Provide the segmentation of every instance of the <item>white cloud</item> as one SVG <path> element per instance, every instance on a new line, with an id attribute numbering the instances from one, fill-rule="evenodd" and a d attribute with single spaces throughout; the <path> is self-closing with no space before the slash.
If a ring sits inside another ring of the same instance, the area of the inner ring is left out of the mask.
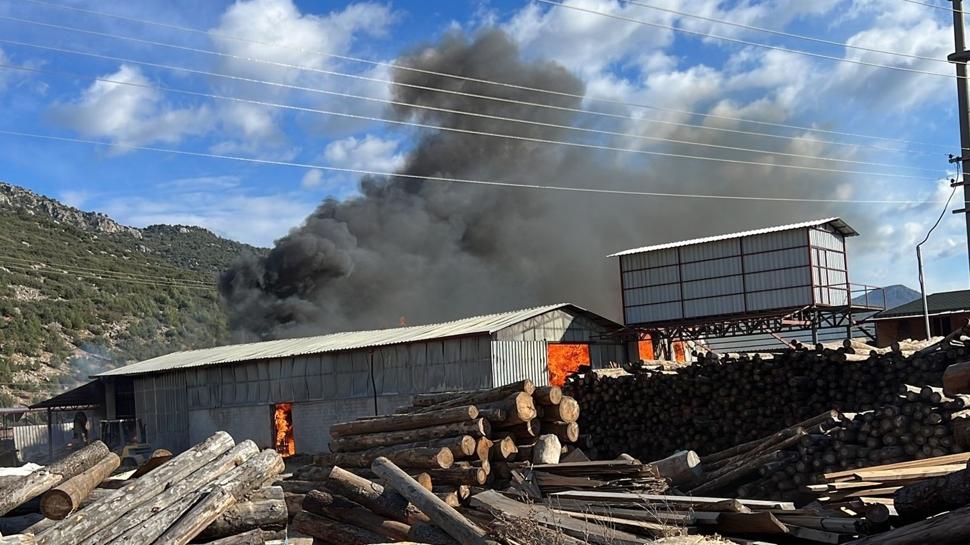
<path id="1" fill-rule="evenodd" d="M 141 145 L 153 142 L 175 143 L 187 136 L 203 134 L 208 131 L 211 123 L 211 113 L 207 106 L 177 108 L 165 102 L 161 93 L 150 87 L 151 83 L 136 67 L 122 64 L 117 72 L 107 75 L 103 78 L 123 83 L 95 82 L 81 93 L 80 97 L 70 103 L 55 105 L 53 109 L 54 116 L 59 122 L 85 136 L 104 137 L 116 143 L 132 145 Z"/>
<path id="2" fill-rule="evenodd" d="M 69 206 L 81 209 L 83 205 L 87 201 L 90 196 L 89 192 L 81 190 L 67 190 L 61 192 L 59 196 L 61 201 Z"/>
<path id="3" fill-rule="evenodd" d="M 199 190 L 201 191 L 169 192 L 163 200 L 143 197 L 116 199 L 107 202 L 99 209 L 124 224 L 140 227 L 156 224 L 180 224 L 204 227 L 224 237 L 263 247 L 270 246 L 274 240 L 284 235 L 292 228 L 302 222 L 318 203 L 315 199 L 306 200 L 306 195 L 283 193 L 267 195 L 253 195 L 243 190 Z"/>
<path id="4" fill-rule="evenodd" d="M 323 181 L 323 172 L 318 169 L 309 169 L 304 175 L 301 180 L 301 186 L 306 189 L 314 189 L 322 185 Z"/>
<path id="5" fill-rule="evenodd" d="M 369 135 L 362 138 L 350 137 L 332 142 L 326 146 L 323 156 L 328 163 L 335 167 L 382 172 L 395 172 L 403 166 L 405 161 L 405 153 L 398 151 L 400 142 Z"/>
<path id="6" fill-rule="evenodd" d="M 320 69 L 333 69 L 338 62 L 332 55 L 348 54 L 358 37 L 384 37 L 396 17 L 390 7 L 370 2 L 356 3 L 325 15 L 303 14 L 291 0 L 249 0 L 234 2 L 222 15 L 218 25 L 210 30 L 210 38 L 219 50 L 236 58 L 223 58 L 221 71 L 255 79 L 313 88 L 347 87 L 348 80 L 319 73 Z M 292 157 L 297 150 L 288 149 L 286 132 L 281 128 L 284 116 L 282 111 L 272 107 L 241 103 L 220 105 L 218 114 L 228 139 L 211 148 L 217 153 L 241 153 L 278 158 Z M 274 102 L 292 103 L 291 97 L 312 97 L 313 102 L 319 103 L 323 95 L 276 86 L 258 85 L 233 81 L 223 81 L 218 84 L 221 93 Z"/>

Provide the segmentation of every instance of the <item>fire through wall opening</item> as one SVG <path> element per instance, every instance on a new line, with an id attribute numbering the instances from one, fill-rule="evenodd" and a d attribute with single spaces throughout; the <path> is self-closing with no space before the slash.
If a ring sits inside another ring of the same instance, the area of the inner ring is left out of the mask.
<path id="1" fill-rule="evenodd" d="M 292 415 L 292 403 L 279 403 L 274 406 L 274 415 L 273 419 L 274 435 L 274 449 L 285 458 L 292 456 L 296 453 L 296 449 L 293 430 Z"/>
<path id="2" fill-rule="evenodd" d="M 547 345 L 547 365 L 549 376 L 549 384 L 556 386 L 563 386 L 567 377 L 578 370 L 581 365 L 590 365 L 591 360 L 590 355 L 589 344 L 551 343 Z"/>

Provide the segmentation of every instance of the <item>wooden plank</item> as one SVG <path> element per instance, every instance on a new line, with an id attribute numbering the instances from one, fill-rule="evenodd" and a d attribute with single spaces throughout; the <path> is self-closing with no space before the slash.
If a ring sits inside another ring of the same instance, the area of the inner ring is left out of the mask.
<path id="1" fill-rule="evenodd" d="M 489 490 L 471 497 L 471 506 L 496 513 L 501 513 L 523 520 L 531 520 L 550 527 L 560 529 L 567 534 L 577 538 L 586 539 L 590 542 L 602 545 L 645 545 L 651 543 L 651 540 L 626 532 L 578 520 L 563 514 L 557 514 L 551 509 L 542 505 L 527 505 L 508 498 L 495 491 Z"/>
<path id="2" fill-rule="evenodd" d="M 553 494 L 550 496 L 567 499 L 575 499 L 593 501 L 609 501 L 630 502 L 651 503 L 664 502 L 669 503 L 710 504 L 731 500 L 727 498 L 696 496 L 657 495 L 647 494 L 615 492 L 580 491 L 566 491 Z M 789 502 L 743 499 L 737 499 L 742 505 L 757 510 L 775 509 L 789 511 L 795 509 L 794 504 Z"/>
<path id="3" fill-rule="evenodd" d="M 890 470 L 860 470 L 852 475 L 856 478 L 864 481 L 876 481 L 884 483 L 892 481 L 920 479 L 942 476 L 961 470 L 966 469 L 966 464 L 955 464 L 953 465 L 934 466 L 923 468 L 909 468 Z"/>
<path id="4" fill-rule="evenodd" d="M 874 471 L 902 469 L 920 467 L 928 467 L 944 465 L 965 464 L 970 460 L 970 452 L 961 453 L 917 460 L 862 468 L 861 471 Z M 823 474 L 826 480 L 831 480 L 841 478 L 851 478 L 854 474 L 859 472 L 861 469 L 852 469 L 843 471 Z"/>
<path id="5" fill-rule="evenodd" d="M 783 535 L 789 533 L 788 528 L 783 524 L 771 513 L 766 511 L 755 513 L 721 513 L 717 519 L 716 528 L 719 533 L 732 534 L 752 534 Z"/>
<path id="6" fill-rule="evenodd" d="M 658 537 L 667 537 L 680 534 L 681 530 L 677 527 L 659 522 L 654 522 L 631 519 L 607 515 L 552 509 L 552 512 L 569 516 L 580 520 L 606 523 L 612 525 L 630 526 L 645 530 Z"/>

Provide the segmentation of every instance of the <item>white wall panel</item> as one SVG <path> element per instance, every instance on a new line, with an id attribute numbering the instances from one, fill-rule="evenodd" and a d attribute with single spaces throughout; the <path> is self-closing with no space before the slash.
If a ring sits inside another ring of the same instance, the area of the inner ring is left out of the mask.
<path id="1" fill-rule="evenodd" d="M 624 273 L 623 283 L 625 288 L 648 286 L 678 282 L 680 278 L 679 270 L 677 266 L 670 266 L 652 269 L 648 269 Z"/>
<path id="2" fill-rule="evenodd" d="M 769 251 L 808 245 L 808 240 L 804 229 L 785 231 L 749 236 L 744 238 L 743 244 L 744 252 L 749 253 Z"/>
<path id="3" fill-rule="evenodd" d="M 254 441 L 261 449 L 273 448 L 273 406 L 269 404 L 251 406 L 236 406 L 229 408 L 222 408 L 202 409 L 189 411 L 188 426 L 189 444 L 197 444 L 203 441 L 218 431 L 227 431 L 237 443 L 248 439 Z"/>
<path id="4" fill-rule="evenodd" d="M 655 321 L 678 319 L 683 318 L 682 311 L 681 302 L 676 302 L 637 307 L 630 307 L 625 310 L 627 323 L 643 323 Z"/>
<path id="5" fill-rule="evenodd" d="M 741 276 L 733 276 L 688 282 L 683 283 L 683 294 L 685 299 L 693 299 L 735 294 L 739 294 L 743 292 L 743 284 Z"/>
<path id="6" fill-rule="evenodd" d="M 670 284 L 661 286 L 639 288 L 635 289 L 628 289 L 624 291 L 625 303 L 627 306 L 640 305 L 661 302 L 671 301 L 680 299 L 680 284 Z"/>
<path id="7" fill-rule="evenodd" d="M 682 265 L 682 277 L 684 281 L 687 281 L 727 276 L 741 273 L 741 257 L 731 257 Z"/>
<path id="8" fill-rule="evenodd" d="M 805 306 L 812 303 L 812 291 L 810 287 L 804 287 L 800 288 L 792 288 L 760 292 L 746 294 L 747 307 L 749 311 L 790 308 Z"/>
<path id="9" fill-rule="evenodd" d="M 744 296 L 740 294 L 727 296 L 713 297 L 695 300 L 689 300 L 684 302 L 685 318 L 739 313 L 744 312 Z"/>
<path id="10" fill-rule="evenodd" d="M 757 272 L 776 269 L 807 266 L 809 263 L 809 249 L 805 247 L 746 255 L 744 256 L 744 269 L 746 273 Z"/>
<path id="11" fill-rule="evenodd" d="M 740 250 L 739 239 L 729 239 L 725 240 L 686 246 L 680 248 L 681 263 L 740 255 Z"/>
<path id="12" fill-rule="evenodd" d="M 750 274 L 746 274 L 744 279 L 747 292 L 752 292 L 798 286 L 807 286 L 811 284 L 811 278 L 809 268 L 796 268 L 793 269 L 763 272 Z"/>

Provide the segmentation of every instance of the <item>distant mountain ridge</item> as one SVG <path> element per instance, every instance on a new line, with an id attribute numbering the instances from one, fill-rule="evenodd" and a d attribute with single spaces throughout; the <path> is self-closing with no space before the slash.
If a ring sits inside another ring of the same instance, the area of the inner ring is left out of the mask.
<path id="1" fill-rule="evenodd" d="M 868 293 L 868 304 L 871 306 L 879 306 L 883 305 L 883 292 L 885 295 L 885 308 L 890 309 L 913 301 L 921 297 L 920 292 L 912 289 L 904 285 L 898 284 L 888 286 L 872 291 Z M 853 303 L 860 305 L 866 304 L 867 300 L 866 296 L 858 296 L 853 299 Z"/>
<path id="2" fill-rule="evenodd" d="M 154 225 L 142 229 L 123 225 L 104 214 L 83 211 L 29 190 L 0 181 L 0 305 L 0 406 L 25 402 L 83 380 L 89 375 L 106 368 L 178 350 L 211 346 L 229 341 L 227 324 L 215 286 L 218 275 L 242 252 L 264 253 L 265 250 L 223 238 L 203 228 L 180 225 Z"/>

